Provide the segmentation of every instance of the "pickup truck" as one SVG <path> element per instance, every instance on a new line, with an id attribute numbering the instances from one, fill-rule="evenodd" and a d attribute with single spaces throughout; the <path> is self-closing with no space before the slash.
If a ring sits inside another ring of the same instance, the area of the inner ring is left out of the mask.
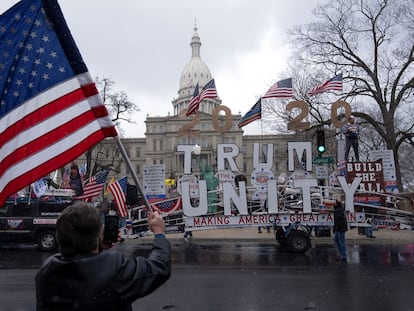
<path id="1" fill-rule="evenodd" d="M 37 244 L 38 248 L 43 251 L 51 251 L 57 249 L 58 245 L 56 237 L 56 222 L 58 217 L 63 210 L 73 202 L 70 194 L 64 191 L 48 192 L 39 198 L 20 197 L 8 200 L 4 206 L 0 207 L 0 244 L 17 244 L 24 243 Z"/>

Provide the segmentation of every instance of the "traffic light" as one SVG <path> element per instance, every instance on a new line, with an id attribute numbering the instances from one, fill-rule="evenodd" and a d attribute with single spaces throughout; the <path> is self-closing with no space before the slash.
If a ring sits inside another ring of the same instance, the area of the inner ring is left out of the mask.
<path id="1" fill-rule="evenodd" d="M 317 138 L 317 151 L 320 153 L 324 153 L 326 151 L 325 140 L 325 134 L 324 130 L 320 130 L 322 129 L 316 131 Z"/>

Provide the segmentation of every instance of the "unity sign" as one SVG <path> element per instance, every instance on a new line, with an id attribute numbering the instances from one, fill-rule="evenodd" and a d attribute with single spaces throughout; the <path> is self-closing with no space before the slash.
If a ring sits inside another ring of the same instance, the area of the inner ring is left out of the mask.
<path id="1" fill-rule="evenodd" d="M 232 206 L 237 210 L 239 215 L 248 215 L 248 209 L 246 191 L 246 183 L 241 180 L 237 191 L 232 182 L 222 182 L 222 203 L 225 216 L 232 216 Z M 208 211 L 208 192 L 205 180 L 198 180 L 198 193 L 199 195 L 198 206 L 192 206 L 190 192 L 190 182 L 183 180 L 181 183 L 181 190 L 183 211 L 184 215 L 192 217 L 207 215 Z M 288 170 L 292 172 L 295 170 L 294 159 L 295 154 L 300 160 L 305 156 L 306 171 L 312 171 L 312 147 L 311 142 L 288 142 Z M 224 171 L 226 160 L 232 172 L 239 172 L 235 159 L 239 153 L 239 149 L 237 145 L 233 144 L 217 144 L 217 167 L 218 171 Z M 351 183 L 347 183 L 345 176 L 338 176 L 338 181 L 345 195 L 345 204 L 346 210 L 352 213 L 354 212 L 354 195 L 363 177 L 355 176 Z M 295 179 L 293 186 L 302 190 L 303 200 L 303 213 L 312 213 L 311 202 L 311 188 L 319 186 L 316 178 Z M 277 183 L 273 178 L 267 181 L 267 214 L 279 214 Z M 259 162 L 259 150 L 257 142 L 254 147 L 253 156 L 253 166 L 255 170 L 271 170 L 273 161 L 273 144 L 268 144 L 268 153 L 266 162 Z M 177 152 L 184 152 L 184 176 L 191 175 L 191 159 L 194 147 L 191 145 L 177 145 Z"/>

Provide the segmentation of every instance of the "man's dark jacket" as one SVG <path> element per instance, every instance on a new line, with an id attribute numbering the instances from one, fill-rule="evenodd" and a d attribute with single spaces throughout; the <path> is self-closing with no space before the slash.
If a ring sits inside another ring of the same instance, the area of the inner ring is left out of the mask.
<path id="1" fill-rule="evenodd" d="M 167 239 L 162 235 L 155 235 L 152 250 L 148 258 L 140 257 L 133 259 L 127 259 L 119 252 L 108 250 L 97 254 L 66 259 L 59 254 L 49 257 L 36 276 L 36 288 L 37 310 L 97 310 L 101 311 L 108 310 L 132 310 L 131 304 L 137 299 L 151 293 L 169 279 L 171 267 L 170 245 Z"/>
<path id="2" fill-rule="evenodd" d="M 347 221 L 345 213 L 345 209 L 343 203 L 337 201 L 335 206 L 334 207 L 334 223 L 333 232 L 346 232 L 347 230 Z"/>

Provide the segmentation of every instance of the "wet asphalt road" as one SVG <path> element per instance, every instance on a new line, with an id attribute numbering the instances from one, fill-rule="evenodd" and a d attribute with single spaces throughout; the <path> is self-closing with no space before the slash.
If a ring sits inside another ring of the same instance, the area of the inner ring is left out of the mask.
<path id="1" fill-rule="evenodd" d="M 304 254 L 294 254 L 285 252 L 272 242 L 239 242 L 223 241 L 219 242 L 201 241 L 193 244 L 174 241 L 172 245 L 173 257 L 173 266 L 172 277 L 165 285 L 149 296 L 134 303 L 133 310 L 194 310 L 198 311 L 211 310 L 325 310 L 359 310 L 363 311 L 386 310 L 414 310 L 414 244 L 400 245 L 368 245 L 348 244 L 348 263 L 336 262 L 336 252 L 333 244 L 317 245 Z M 39 252 L 33 246 L 24 247 L 0 247 L 0 310 L 34 310 L 34 287 L 33 278 L 39 266 L 51 254 Z M 115 247 L 127 256 L 146 255 L 150 249 L 148 241 L 136 240 L 130 240 Z"/>

